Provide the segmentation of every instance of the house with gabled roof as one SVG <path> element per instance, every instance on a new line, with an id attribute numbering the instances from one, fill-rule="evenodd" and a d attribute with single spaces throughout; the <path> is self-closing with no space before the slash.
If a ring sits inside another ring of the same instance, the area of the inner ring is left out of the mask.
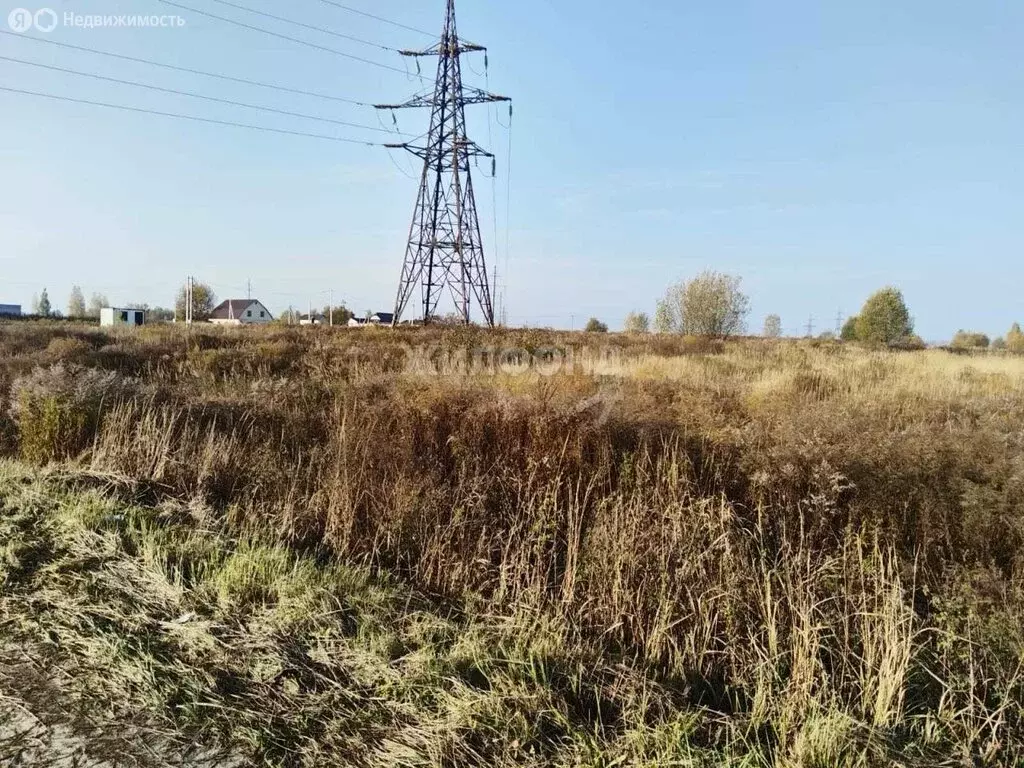
<path id="1" fill-rule="evenodd" d="M 258 325 L 273 322 L 273 317 L 269 310 L 258 300 L 248 299 L 225 300 L 212 311 L 209 322 L 220 325 Z"/>
<path id="2" fill-rule="evenodd" d="M 387 326 L 392 325 L 394 318 L 393 313 L 385 312 L 376 312 L 378 313 L 369 314 L 364 318 L 354 317 L 350 318 L 348 322 L 349 327 Z"/>

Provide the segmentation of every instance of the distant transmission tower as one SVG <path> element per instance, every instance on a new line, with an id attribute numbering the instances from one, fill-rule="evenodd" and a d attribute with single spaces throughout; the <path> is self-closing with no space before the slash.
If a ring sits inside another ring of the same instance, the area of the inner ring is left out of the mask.
<path id="1" fill-rule="evenodd" d="M 462 322 L 471 323 L 471 303 L 478 305 L 488 326 L 495 324 L 493 296 L 485 261 L 471 171 L 471 158 L 492 158 L 492 173 L 496 170 L 493 156 L 466 136 L 465 105 L 511 100 L 474 88 L 463 87 L 461 61 L 462 54 L 485 51 L 484 47 L 458 39 L 454 0 L 447 0 L 445 26 L 439 43 L 422 51 L 401 51 L 402 55 L 412 57 L 438 56 L 439 60 L 433 95 L 421 95 L 401 104 L 375 106 L 383 110 L 429 107 L 432 112 L 426 145 L 388 144 L 389 148 L 404 148 L 423 160 L 423 169 L 394 311 L 394 324 L 399 322 L 417 288 L 421 291 L 423 322 L 428 323 L 436 318 L 439 303 L 446 291 L 450 293 Z"/>

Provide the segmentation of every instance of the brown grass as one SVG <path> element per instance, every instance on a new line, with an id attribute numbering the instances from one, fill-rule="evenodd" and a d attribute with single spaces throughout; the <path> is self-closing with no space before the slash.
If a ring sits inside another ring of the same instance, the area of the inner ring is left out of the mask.
<path id="1" fill-rule="evenodd" d="M 687 750 L 710 750 L 719 757 L 780 766 L 999 763 L 1024 761 L 1022 582 L 1024 522 L 1024 358 L 873 351 L 831 344 L 743 341 L 723 345 L 689 339 L 460 330 L 410 332 L 295 330 L 182 332 L 156 328 L 120 337 L 69 329 L 0 327 L 0 380 L 13 406 L 0 420 L 0 447 L 30 463 L 62 462 L 93 475 L 121 478 L 146 500 L 172 499 L 206 509 L 226 536 L 266 536 L 283 550 L 396 578 L 416 593 L 474 616 L 503 617 L 514 647 L 546 642 L 562 657 L 628 668 L 628 686 L 605 672 L 576 679 L 533 678 L 537 691 L 576 691 L 565 700 L 585 701 L 587 685 L 604 704 L 590 759 L 580 757 L 581 723 L 594 718 L 564 710 L 576 752 L 535 724 L 527 729 L 553 750 L 541 763 L 588 764 L 688 764 Z M 273 567 L 244 553 L 235 565 L 223 565 L 218 601 L 257 603 L 247 576 Z M 436 764 L 518 764 L 517 752 L 502 744 L 454 752 Z M 488 694 L 470 708 L 480 716 L 495 700 Z M 645 705 L 644 684 L 667 692 Z M 524 703 L 527 721 L 545 707 Z M 447 738 L 466 734 L 454 721 Z"/>

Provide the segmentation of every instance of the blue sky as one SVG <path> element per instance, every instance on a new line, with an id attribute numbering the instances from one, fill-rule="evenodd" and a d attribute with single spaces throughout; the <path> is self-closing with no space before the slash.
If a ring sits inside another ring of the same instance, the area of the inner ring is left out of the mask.
<path id="1" fill-rule="evenodd" d="M 472 136 L 498 153 L 498 181 L 476 177 L 483 235 L 514 324 L 580 326 L 592 314 L 618 326 L 628 310 L 652 310 L 667 284 L 709 268 L 740 275 L 752 300 L 751 328 L 775 311 L 793 333 L 814 317 L 816 330 L 834 327 L 837 312 L 854 313 L 871 291 L 891 283 L 903 289 L 923 337 L 939 340 L 962 327 L 1000 334 L 1024 315 L 1024 53 L 1024 4 L 1007 0 L 832 3 L 648 0 L 626 5 L 565 0 L 459 1 L 460 33 L 490 47 L 490 88 L 513 97 L 511 205 L 506 208 L 508 132 L 484 106 L 471 116 Z M 244 295 L 246 284 L 273 309 L 325 302 L 330 288 L 357 310 L 391 308 L 415 195 L 414 159 L 375 148 L 188 122 L 0 92 L 0 302 L 28 302 L 45 285 L 55 305 L 63 305 L 72 284 L 107 293 L 114 303 L 168 304 L 187 273 L 209 282 L 221 298 Z M 39 37 L 366 101 L 401 101 L 421 85 L 414 78 L 235 27 L 151 0 L 50 0 L 57 14 L 181 14 L 183 29 L 58 29 Z M 0 55 L 378 127 L 373 110 L 177 73 L 0 35 Z M 0 60 L 0 86 L 370 141 L 386 135 L 96 81 Z M 237 0 L 249 6 L 394 47 L 427 46 L 431 39 L 313 1 Z M 397 55 L 264 19 L 205 0 L 180 2 L 401 68 Z M 347 4 L 426 30 L 440 30 L 443 0 L 347 0 Z M 424 111 L 399 113 L 399 128 L 417 135 L 427 128 Z M 466 70 L 467 81 L 483 86 L 483 60 L 478 56 Z M 36 4 L 4 0 L 0 30 L 13 7 Z"/>

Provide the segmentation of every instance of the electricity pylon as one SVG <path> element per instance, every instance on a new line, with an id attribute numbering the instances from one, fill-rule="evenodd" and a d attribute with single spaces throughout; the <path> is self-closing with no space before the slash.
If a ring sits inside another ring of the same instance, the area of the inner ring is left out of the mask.
<path id="1" fill-rule="evenodd" d="M 433 95 L 419 95 L 402 104 L 376 105 L 377 109 L 387 110 L 427 107 L 431 109 L 430 127 L 425 147 L 407 143 L 385 145 L 391 148 L 405 149 L 423 160 L 423 170 L 394 311 L 394 324 L 398 324 L 416 288 L 420 287 L 424 324 L 435 319 L 439 303 L 447 288 L 464 323 L 471 323 L 471 303 L 475 298 L 489 327 L 495 323 L 492 289 L 488 277 L 472 180 L 471 158 L 491 158 L 494 171 L 494 156 L 466 136 L 465 105 L 511 100 L 475 88 L 462 86 L 461 55 L 487 49 L 460 39 L 457 34 L 454 0 L 447 0 L 445 26 L 439 43 L 424 50 L 399 52 L 405 57 L 437 56 L 439 60 Z"/>

